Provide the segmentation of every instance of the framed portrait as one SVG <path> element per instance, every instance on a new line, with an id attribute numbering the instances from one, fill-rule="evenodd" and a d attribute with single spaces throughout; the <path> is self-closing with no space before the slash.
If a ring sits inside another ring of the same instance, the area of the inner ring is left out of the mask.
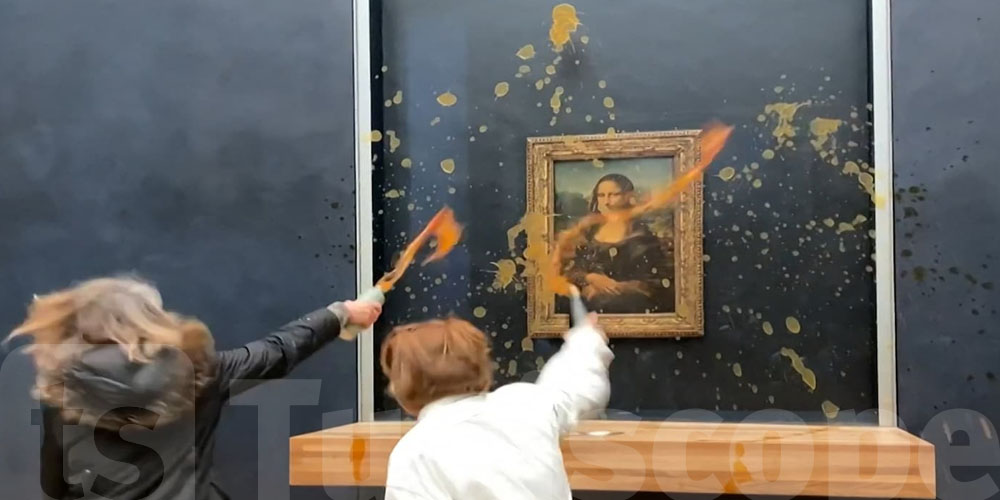
<path id="1" fill-rule="evenodd" d="M 570 255 L 560 259 L 561 273 L 580 289 L 588 309 L 600 313 L 600 323 L 610 337 L 687 337 L 703 335 L 703 206 L 702 183 L 700 178 L 684 189 L 672 204 L 630 221 L 611 220 L 584 230 Z M 636 206 L 695 166 L 699 153 L 698 130 L 528 138 L 527 146 L 527 212 L 546 215 L 545 243 L 552 254 L 558 232 L 575 226 L 580 219 L 594 213 L 608 213 Z M 529 336 L 548 337 L 561 335 L 569 327 L 568 300 L 553 293 L 539 276 L 527 279 Z"/>

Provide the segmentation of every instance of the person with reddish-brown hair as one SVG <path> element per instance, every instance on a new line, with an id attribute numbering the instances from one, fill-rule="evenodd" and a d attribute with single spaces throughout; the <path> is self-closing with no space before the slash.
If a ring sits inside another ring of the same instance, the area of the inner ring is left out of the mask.
<path id="1" fill-rule="evenodd" d="M 596 326 L 596 316 L 591 315 L 588 321 L 570 330 L 560 351 L 548 361 L 535 383 L 511 383 L 489 393 L 492 382 L 492 364 L 489 345 L 483 332 L 465 320 L 452 318 L 400 326 L 391 331 L 381 347 L 381 366 L 389 381 L 389 391 L 406 412 L 417 417 L 417 424 L 405 434 L 390 454 L 385 500 L 511 500 L 515 499 L 568 500 L 572 498 L 559 444 L 561 436 L 570 431 L 584 414 L 604 408 L 610 395 L 608 368 L 613 357 L 603 332 Z"/>

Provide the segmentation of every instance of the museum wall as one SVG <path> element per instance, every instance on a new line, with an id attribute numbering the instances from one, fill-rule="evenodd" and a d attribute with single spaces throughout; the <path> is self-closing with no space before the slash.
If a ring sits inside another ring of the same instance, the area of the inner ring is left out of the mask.
<path id="1" fill-rule="evenodd" d="M 995 54 L 1000 42 L 1000 3 L 988 0 L 960 0 L 943 3 L 930 0 L 893 1 L 893 87 L 897 340 L 900 425 L 932 442 L 937 447 L 939 499 L 976 500 L 1000 497 L 1000 447 L 995 429 L 1000 422 L 1000 374 L 996 283 L 1000 283 L 1000 241 L 995 230 L 1000 212 L 1000 185 L 994 172 L 1000 159 L 1000 134 L 994 124 L 1000 112 L 1000 71 Z"/>
<path id="2" fill-rule="evenodd" d="M 876 398 L 874 353 L 873 210 L 867 1 L 786 0 L 758 2 L 636 0 L 628 2 L 575 1 L 579 25 L 560 53 L 549 40 L 555 3 L 436 0 L 421 3 L 385 0 L 380 8 L 381 35 L 374 68 L 376 123 L 375 233 L 376 275 L 386 271 L 404 246 L 442 205 L 451 206 L 466 230 L 461 244 L 443 261 L 412 269 L 390 295 L 375 338 L 381 339 L 393 325 L 452 314 L 468 319 L 490 335 L 500 384 L 533 378 L 560 344 L 558 340 L 527 339 L 525 246 L 538 230 L 526 219 L 526 141 L 530 137 L 697 129 L 714 119 L 736 127 L 729 141 L 704 178 L 704 337 L 613 339 L 611 418 L 661 418 L 683 409 L 704 409 L 737 421 L 760 409 L 784 409 L 788 420 L 872 421 Z M 379 374 L 375 403 L 383 418 L 399 417 Z M 578 174 L 591 181 L 611 165 L 596 162 Z"/>
<path id="3" fill-rule="evenodd" d="M 232 348 L 260 337 L 304 313 L 355 293 L 355 251 L 351 3 L 316 1 L 280 3 L 266 1 L 62 2 L 47 0 L 7 0 L 0 3 L 0 157 L 0 336 L 22 320 L 32 297 L 98 275 L 134 271 L 158 284 L 167 307 L 200 318 L 211 328 L 218 348 Z M 335 343 L 299 368 L 290 380 L 263 385 L 227 407 L 217 436 L 216 479 L 233 498 L 328 498 L 322 489 L 288 489 L 288 453 L 258 453 L 258 449 L 287 450 L 288 436 L 351 421 L 356 415 L 356 352 L 354 344 Z M 35 374 L 18 341 L 0 348 L 0 499 L 39 498 L 39 453 L 41 433 L 29 391 Z"/>

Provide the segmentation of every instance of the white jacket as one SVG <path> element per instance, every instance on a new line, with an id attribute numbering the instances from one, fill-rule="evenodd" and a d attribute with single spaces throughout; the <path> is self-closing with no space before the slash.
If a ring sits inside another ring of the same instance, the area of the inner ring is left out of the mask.
<path id="1" fill-rule="evenodd" d="M 572 429 L 583 414 L 606 407 L 609 395 L 608 367 L 613 357 L 602 334 L 591 326 L 574 328 L 566 335 L 563 347 L 544 367 L 536 383 L 513 383 L 488 393 L 443 398 L 428 405 L 419 414 L 416 425 L 402 437 L 390 455 L 385 500 L 572 500 L 571 493 L 560 450 L 560 437 Z"/>

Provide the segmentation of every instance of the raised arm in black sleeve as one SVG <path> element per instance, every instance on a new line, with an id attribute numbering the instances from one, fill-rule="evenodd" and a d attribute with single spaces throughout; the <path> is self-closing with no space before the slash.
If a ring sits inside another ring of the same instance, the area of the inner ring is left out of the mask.
<path id="1" fill-rule="evenodd" d="M 295 367 L 329 342 L 337 338 L 342 328 L 346 327 L 347 313 L 341 304 L 337 303 L 327 308 L 319 309 L 285 325 L 272 334 L 238 348 L 219 352 L 218 357 L 219 366 L 218 377 L 219 386 L 225 396 L 233 396 L 256 385 L 252 383 L 241 383 L 231 388 L 232 381 L 241 380 L 262 382 L 271 379 L 281 378 L 289 374 Z"/>

